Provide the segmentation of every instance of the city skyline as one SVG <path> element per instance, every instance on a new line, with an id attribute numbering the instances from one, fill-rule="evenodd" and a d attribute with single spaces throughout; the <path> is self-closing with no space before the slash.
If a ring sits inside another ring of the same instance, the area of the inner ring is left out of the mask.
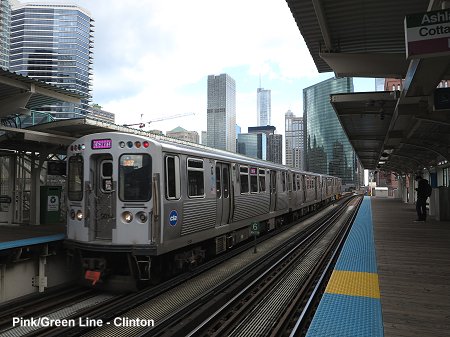
<path id="1" fill-rule="evenodd" d="M 290 109 L 297 115 L 302 115 L 302 89 L 331 77 L 332 73 L 318 74 L 312 59 L 287 5 L 276 0 L 250 0 L 243 3 L 237 0 L 226 2 L 200 0 L 194 3 L 179 1 L 169 2 L 154 0 L 145 0 L 138 2 L 74 0 L 66 3 L 79 5 L 90 12 L 95 22 L 94 41 L 93 102 L 102 106 L 104 110 L 116 113 L 116 124 L 135 123 L 140 122 L 142 113 L 144 120 L 151 120 L 166 116 L 194 111 L 195 117 L 186 117 L 155 123 L 150 127 L 167 132 L 177 124 L 188 130 L 200 133 L 207 128 L 207 111 L 206 83 L 208 74 L 228 73 L 236 82 L 236 121 L 243 129 L 257 125 L 255 110 L 257 106 L 255 90 L 261 85 L 272 90 L 272 125 L 276 126 L 279 133 L 284 135 L 284 113 Z M 357 79 L 354 87 L 359 91 L 374 91 L 374 81 L 362 79 L 363 89 L 358 90 Z M 233 26 L 228 25 L 229 17 L 233 17 Z M 36 0 L 32 3 L 50 3 L 42 0 Z M 265 25 L 267 21 L 273 22 L 273 25 Z"/>
<path id="2" fill-rule="evenodd" d="M 153 123 L 151 128 L 166 132 L 179 125 L 188 130 L 200 133 L 207 128 L 207 114 L 206 79 L 209 74 L 228 73 L 236 82 L 236 123 L 244 129 L 257 125 L 255 90 L 261 86 L 271 88 L 272 108 L 272 125 L 276 126 L 279 133 L 284 135 L 284 113 L 290 109 L 297 115 L 302 115 L 302 89 L 335 75 L 331 73 L 319 74 L 287 5 L 276 0 L 250 0 L 243 3 L 237 0 L 231 0 L 227 2 L 199 0 L 192 4 L 177 0 L 170 2 L 151 0 L 127 3 L 118 0 L 100 1 L 77 0 L 61 1 L 57 3 L 77 5 L 90 12 L 95 22 L 94 33 L 95 44 L 93 70 L 92 102 L 100 105 L 105 110 L 116 114 L 116 124 L 127 124 L 190 112 L 196 115 Z M 374 79 L 355 79 L 355 91 L 374 91 Z M 50 3 L 44 0 L 35 0 L 31 3 Z M 229 17 L 233 17 L 233 25 L 229 26 Z M 265 25 L 268 20 L 275 25 Z"/>

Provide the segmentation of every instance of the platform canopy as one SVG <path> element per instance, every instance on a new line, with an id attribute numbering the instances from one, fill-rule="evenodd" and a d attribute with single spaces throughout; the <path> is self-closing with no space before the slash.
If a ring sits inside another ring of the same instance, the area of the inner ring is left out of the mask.
<path id="1" fill-rule="evenodd" d="M 13 115 L 29 114 L 31 110 L 47 105 L 53 104 L 56 102 L 61 102 L 80 103 L 80 99 L 84 97 L 75 93 L 53 85 L 40 81 L 0 68 L 0 118 L 4 118 Z"/>
<path id="2" fill-rule="evenodd" d="M 386 92 L 345 94 L 332 95 L 331 102 L 343 127 L 364 167 L 368 169 L 380 168 L 400 172 L 412 172 L 450 160 L 450 109 L 434 109 L 435 90 L 441 81 L 450 79 L 450 55 L 441 54 L 422 56 L 410 59 L 406 57 L 405 36 L 405 16 L 432 11 L 441 10 L 443 1 L 437 0 L 400 0 L 396 1 L 386 0 L 371 1 L 351 0 L 309 0 L 286 0 L 319 72 L 334 72 L 337 76 L 387 78 L 403 79 L 403 86 L 400 91 Z"/>

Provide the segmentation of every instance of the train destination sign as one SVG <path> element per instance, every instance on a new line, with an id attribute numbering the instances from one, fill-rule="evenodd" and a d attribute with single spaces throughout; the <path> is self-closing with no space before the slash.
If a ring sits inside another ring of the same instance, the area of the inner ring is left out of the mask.
<path id="1" fill-rule="evenodd" d="M 112 146 L 112 140 L 110 139 L 93 139 L 91 144 L 91 148 L 94 149 L 110 149 Z"/>
<path id="2" fill-rule="evenodd" d="M 405 32 L 406 54 L 407 58 L 418 58 L 450 55 L 450 9 L 446 10 L 434 11 L 411 15 L 407 15 L 404 22 L 405 28 Z"/>

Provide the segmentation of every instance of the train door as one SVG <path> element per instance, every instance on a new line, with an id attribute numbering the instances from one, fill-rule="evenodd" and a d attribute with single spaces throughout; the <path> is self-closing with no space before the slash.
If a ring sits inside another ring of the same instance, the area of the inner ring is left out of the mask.
<path id="1" fill-rule="evenodd" d="M 95 162 L 97 167 L 94 171 L 96 175 L 93 188 L 94 196 L 94 206 L 92 210 L 93 218 L 94 237 L 98 240 L 112 240 L 112 229 L 115 228 L 116 200 L 116 182 L 113 181 L 113 167 L 112 156 L 108 155 L 102 155 L 95 158 Z"/>
<path id="2" fill-rule="evenodd" d="M 306 177 L 305 175 L 301 175 L 301 183 L 303 194 L 303 202 L 306 202 L 307 200 L 307 192 Z"/>
<path id="3" fill-rule="evenodd" d="M 320 182 L 318 177 L 315 177 L 314 180 L 315 199 L 315 200 L 319 200 L 319 196 Z"/>
<path id="4" fill-rule="evenodd" d="M 217 225 L 224 225 L 229 223 L 230 213 L 231 208 L 230 177 L 230 164 L 222 163 L 216 162 L 216 188 L 217 210 Z"/>
<path id="5" fill-rule="evenodd" d="M 277 197 L 277 184 L 276 171 L 271 170 L 270 173 L 270 212 L 271 212 L 275 211 L 276 207 Z"/>

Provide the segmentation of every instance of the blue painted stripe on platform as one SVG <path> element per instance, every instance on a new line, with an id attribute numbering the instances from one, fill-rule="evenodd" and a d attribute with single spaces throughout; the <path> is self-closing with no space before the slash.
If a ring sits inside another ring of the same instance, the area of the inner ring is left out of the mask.
<path id="1" fill-rule="evenodd" d="M 370 197 L 364 197 L 364 198 L 347 239 L 344 245 L 338 260 L 335 266 L 335 270 L 341 270 L 362 272 L 377 273 L 376 257 L 374 244 L 371 205 Z"/>
<path id="2" fill-rule="evenodd" d="M 352 296 L 335 294 L 324 294 L 306 336 L 308 337 L 383 337 L 383 331 L 381 307 L 380 300 L 367 297 Z"/>
<path id="3" fill-rule="evenodd" d="M 340 293 L 324 293 L 307 333 L 306 337 L 351 336 L 384 336 L 382 317 L 381 302 L 379 298 L 364 296 L 352 296 Z M 371 204 L 370 197 L 364 197 L 363 201 L 335 266 L 336 272 L 356 272 L 355 275 L 362 273 L 373 273 L 377 278 L 376 258 L 373 231 Z M 374 286 L 370 284 L 355 284 L 360 287 Z"/>
<path id="4" fill-rule="evenodd" d="M 45 243 L 62 240 L 65 238 L 65 234 L 54 234 L 56 235 L 43 236 L 26 239 L 17 240 L 13 241 L 3 242 L 0 243 L 0 250 L 4 250 L 8 249 L 21 247 Z"/>

